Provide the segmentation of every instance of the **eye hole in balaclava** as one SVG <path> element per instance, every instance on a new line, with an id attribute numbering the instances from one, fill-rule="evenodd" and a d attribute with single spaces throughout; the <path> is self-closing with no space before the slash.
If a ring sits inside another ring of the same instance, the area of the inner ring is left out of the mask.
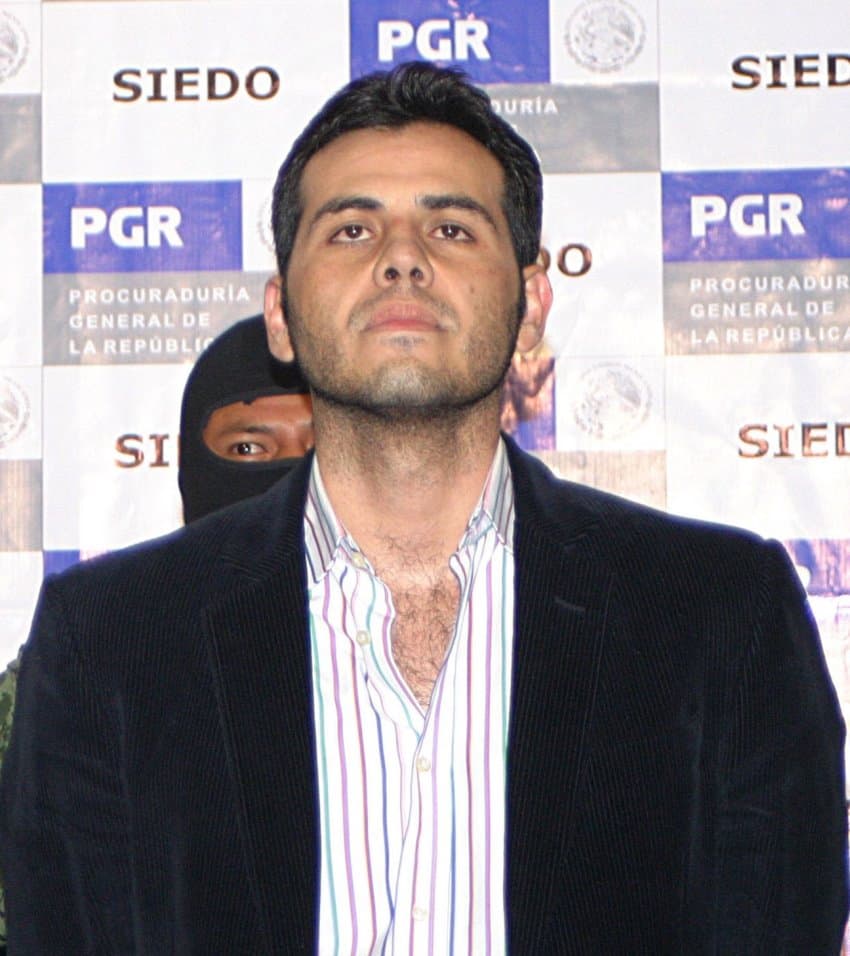
<path id="1" fill-rule="evenodd" d="M 269 353 L 262 315 L 241 320 L 219 335 L 199 357 L 187 380 L 181 404 L 179 486 L 183 502 L 184 520 L 188 523 L 232 503 L 261 493 L 294 467 L 312 443 L 312 425 L 309 390 L 296 363 L 281 363 Z"/>

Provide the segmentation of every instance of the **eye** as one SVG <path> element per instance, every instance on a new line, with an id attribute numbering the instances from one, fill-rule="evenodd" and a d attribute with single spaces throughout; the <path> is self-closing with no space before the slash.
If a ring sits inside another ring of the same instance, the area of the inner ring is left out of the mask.
<path id="1" fill-rule="evenodd" d="M 357 223 L 350 223 L 342 227 L 333 234 L 331 238 L 332 242 L 344 243 L 361 241 L 369 237 L 369 232 L 364 225 Z"/>
<path id="2" fill-rule="evenodd" d="M 248 458 L 261 456 L 266 454 L 266 449 L 261 443 L 243 440 L 235 443 L 228 448 L 229 456 L 236 458 Z"/>
<path id="3" fill-rule="evenodd" d="M 435 231 L 439 238 L 448 240 L 459 241 L 471 241 L 473 237 L 464 227 L 452 222 L 440 224 Z"/>

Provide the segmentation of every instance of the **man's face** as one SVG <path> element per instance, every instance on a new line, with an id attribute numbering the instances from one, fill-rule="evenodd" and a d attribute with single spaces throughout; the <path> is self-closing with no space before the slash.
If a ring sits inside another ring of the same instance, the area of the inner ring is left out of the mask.
<path id="1" fill-rule="evenodd" d="M 260 397 L 250 402 L 235 402 L 216 409 L 211 415 L 203 431 L 203 441 L 218 456 L 231 461 L 262 462 L 303 456 L 313 445 L 312 408 L 310 396 L 303 394 L 279 394 Z"/>
<path id="2" fill-rule="evenodd" d="M 523 285 L 502 207 L 503 173 L 498 161 L 475 140 L 451 126 L 417 123 L 398 130 L 365 130 L 345 134 L 316 154 L 306 166 L 301 186 L 302 213 L 285 282 L 285 317 L 299 364 L 317 396 L 342 404 L 387 413 L 433 412 L 472 404 L 497 391 L 515 346 Z"/>

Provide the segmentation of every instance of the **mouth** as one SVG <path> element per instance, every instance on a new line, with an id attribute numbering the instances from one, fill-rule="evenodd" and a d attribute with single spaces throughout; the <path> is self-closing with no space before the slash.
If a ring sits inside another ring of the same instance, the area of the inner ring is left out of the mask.
<path id="1" fill-rule="evenodd" d="M 442 330 L 436 315 L 416 303 L 400 303 L 396 302 L 383 305 L 377 308 L 371 315 L 363 328 L 364 332 L 390 332 L 394 331 L 411 332 L 432 332 Z"/>

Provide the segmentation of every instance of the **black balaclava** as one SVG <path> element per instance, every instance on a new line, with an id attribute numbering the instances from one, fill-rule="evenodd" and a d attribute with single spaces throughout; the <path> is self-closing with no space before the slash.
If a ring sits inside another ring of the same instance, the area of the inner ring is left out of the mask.
<path id="1" fill-rule="evenodd" d="M 301 458 L 289 458 L 263 462 L 241 462 L 224 459 L 214 453 L 203 441 L 203 431 L 211 415 L 217 408 L 241 401 L 249 402 L 263 396 L 279 394 L 304 394 L 310 391 L 296 363 L 281 363 L 269 353 L 262 314 L 239 321 L 216 338 L 199 357 L 186 382 L 181 407 L 178 483 L 183 502 L 184 521 L 188 523 L 227 505 L 261 493 L 294 467 Z"/>

